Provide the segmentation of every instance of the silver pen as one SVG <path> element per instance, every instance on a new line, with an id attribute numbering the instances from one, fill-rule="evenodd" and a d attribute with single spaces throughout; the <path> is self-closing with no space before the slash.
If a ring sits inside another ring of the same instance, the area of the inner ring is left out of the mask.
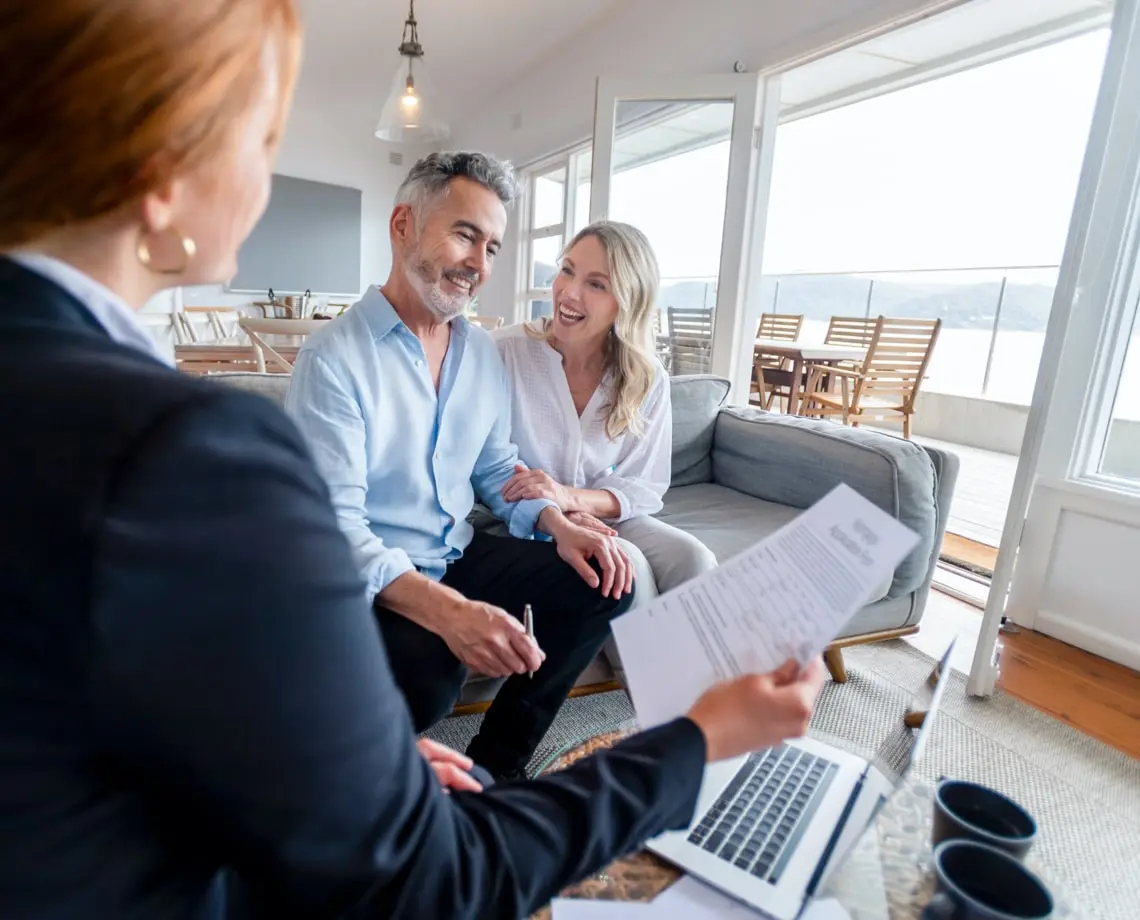
<path id="1" fill-rule="evenodd" d="M 524 605 L 523 621 L 527 636 L 534 640 L 534 635 L 533 612 L 530 604 Z M 534 670 L 529 671 L 530 679 L 533 679 Z"/>

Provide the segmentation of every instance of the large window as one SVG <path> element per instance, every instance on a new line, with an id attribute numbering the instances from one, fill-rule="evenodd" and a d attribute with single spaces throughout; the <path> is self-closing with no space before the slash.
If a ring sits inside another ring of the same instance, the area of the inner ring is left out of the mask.
<path id="1" fill-rule="evenodd" d="M 942 319 L 942 328 L 928 368 L 924 390 L 1025 405 L 1031 400 L 1108 38 L 1107 29 L 779 126 L 764 254 L 764 310 L 805 315 L 805 336 L 822 338 L 829 316 L 893 316 Z"/>

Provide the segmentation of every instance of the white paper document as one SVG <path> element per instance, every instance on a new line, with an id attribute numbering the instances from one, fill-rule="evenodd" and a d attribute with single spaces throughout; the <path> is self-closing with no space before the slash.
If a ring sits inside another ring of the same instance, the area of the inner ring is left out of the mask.
<path id="1" fill-rule="evenodd" d="M 846 485 L 839 486 L 780 530 L 717 568 L 629 612 L 611 623 L 641 728 L 648 728 L 685 714 L 703 691 L 717 682 L 750 673 L 770 672 L 791 658 L 804 663 L 819 655 L 918 542 L 917 535 Z"/>
<path id="2" fill-rule="evenodd" d="M 652 904 L 647 902 L 627 902 L 581 899 L 556 899 L 551 902 L 552 920 L 626 920 L 626 918 L 644 918 L 648 920 L 652 915 Z"/>
<path id="3" fill-rule="evenodd" d="M 691 875 L 686 875 L 661 893 L 651 904 L 655 911 L 653 918 L 672 918 L 688 920 L 720 920 L 725 917 L 734 920 L 747 920 L 764 917 L 758 911 L 724 894 Z"/>
<path id="4" fill-rule="evenodd" d="M 764 914 L 724 894 L 691 875 L 687 875 L 661 893 L 650 905 L 654 912 L 644 916 L 659 920 L 747 920 L 763 918 Z M 849 915 L 839 902 L 832 899 L 811 902 L 803 914 L 800 920 L 850 920 Z"/>
<path id="5" fill-rule="evenodd" d="M 692 876 L 685 876 L 668 888 L 651 902 L 626 902 L 577 899 L 555 899 L 552 903 L 552 920 L 726 920 L 761 920 L 765 915 L 723 894 Z M 850 920 L 849 914 L 835 899 L 811 902 L 800 920 Z"/>

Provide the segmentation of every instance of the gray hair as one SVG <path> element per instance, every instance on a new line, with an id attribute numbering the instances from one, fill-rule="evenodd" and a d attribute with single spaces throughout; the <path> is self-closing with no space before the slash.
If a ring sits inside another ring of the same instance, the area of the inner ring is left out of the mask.
<path id="1" fill-rule="evenodd" d="M 467 178 L 495 193 L 505 207 L 509 207 L 517 197 L 518 185 L 512 163 L 477 152 L 434 152 L 417 161 L 397 191 L 395 203 L 409 205 L 417 215 L 422 214 L 425 206 L 447 193 L 451 181 L 456 178 Z"/>

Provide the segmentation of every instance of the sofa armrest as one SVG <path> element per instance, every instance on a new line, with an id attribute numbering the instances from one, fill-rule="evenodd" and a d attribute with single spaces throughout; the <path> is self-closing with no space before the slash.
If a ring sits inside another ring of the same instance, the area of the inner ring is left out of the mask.
<path id="1" fill-rule="evenodd" d="M 838 425 L 832 422 L 773 413 L 751 408 L 727 408 L 718 415 L 712 454 L 713 482 L 766 501 L 800 509 L 809 507 L 841 483 L 845 483 L 918 534 L 919 544 L 897 568 L 887 597 L 894 598 L 927 589 L 933 576 L 946 524 L 946 515 L 957 470 L 957 457 L 943 451 L 928 450 L 911 441 L 869 430 Z"/>

